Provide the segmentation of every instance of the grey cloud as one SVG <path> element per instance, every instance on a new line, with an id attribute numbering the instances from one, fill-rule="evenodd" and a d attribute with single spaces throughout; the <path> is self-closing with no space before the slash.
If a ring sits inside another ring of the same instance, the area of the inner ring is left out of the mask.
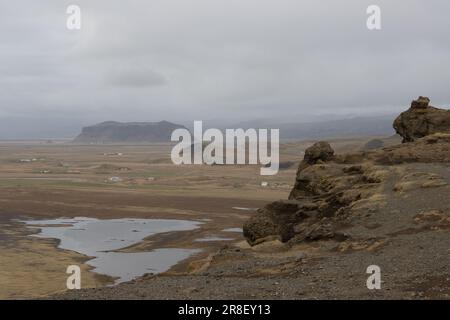
<path id="1" fill-rule="evenodd" d="M 113 85 L 118 86 L 131 87 L 140 88 L 160 86 L 166 84 L 166 79 L 162 75 L 150 70 L 143 68 L 127 68 L 125 69 L 118 69 L 113 71 L 107 75 L 107 82 Z"/>
<path id="2" fill-rule="evenodd" d="M 366 27 L 366 8 L 374 1 L 358 0 L 188 0 L 122 1 L 118 0 L 76 1 L 82 10 L 82 30 L 70 31 L 65 28 L 66 8 L 73 1 L 42 1 L 1 2 L 0 10 L 0 120 L 8 116 L 55 117 L 72 118 L 84 123 L 106 120 L 176 120 L 215 118 L 247 119 L 284 116 L 291 121 L 327 114 L 350 114 L 359 115 L 400 112 L 416 95 L 429 95 L 435 105 L 450 106 L 450 93 L 447 87 L 450 82 L 450 3 L 446 0 L 376 0 L 382 11 L 382 31 L 369 32 Z"/>

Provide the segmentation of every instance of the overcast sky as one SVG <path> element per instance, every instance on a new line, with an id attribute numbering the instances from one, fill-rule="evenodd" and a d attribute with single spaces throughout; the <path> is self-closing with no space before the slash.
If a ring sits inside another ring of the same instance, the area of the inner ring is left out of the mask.
<path id="1" fill-rule="evenodd" d="M 437 106 L 450 106 L 450 2 L 446 0 L 371 0 L 126 0 L 81 0 L 65 1 L 43 0 L 17 0 L 0 2 L 0 125 L 4 129 L 8 119 L 14 119 L 14 130 L 19 128 L 18 122 L 38 118 L 46 127 L 56 120 L 77 125 L 109 120 L 128 121 L 183 121 L 223 118 L 245 120 L 268 117 L 286 117 L 290 122 L 307 120 L 314 116 L 330 114 L 371 114 L 396 113 L 406 108 L 414 96 L 428 95 Z M 382 10 L 382 31 L 369 31 L 366 26 L 366 10 L 369 4 L 378 4 Z M 78 31 L 66 29 L 66 9 L 71 4 L 80 5 L 82 12 L 82 28 Z"/>

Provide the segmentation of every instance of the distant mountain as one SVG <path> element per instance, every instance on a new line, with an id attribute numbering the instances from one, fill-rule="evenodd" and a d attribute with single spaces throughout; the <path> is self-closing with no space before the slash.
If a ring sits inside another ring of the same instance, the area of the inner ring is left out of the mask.
<path id="1" fill-rule="evenodd" d="M 134 122 L 124 123 L 111 121 L 107 121 L 92 126 L 84 127 L 81 133 L 74 139 L 74 143 L 104 144 L 113 143 L 138 143 L 161 142 L 169 142 L 172 132 L 176 129 L 185 127 L 180 125 L 165 121 L 150 123 L 152 122 Z"/>
<path id="2" fill-rule="evenodd" d="M 314 139 L 340 137 L 375 136 L 379 135 L 384 136 L 389 136 L 395 133 L 392 126 L 393 120 L 393 116 L 387 115 L 386 116 L 356 117 L 347 119 L 331 120 L 327 121 L 288 123 L 271 123 L 270 120 L 260 121 L 250 121 L 238 123 L 233 127 L 246 129 L 251 128 L 269 128 L 280 129 L 280 139 Z"/>

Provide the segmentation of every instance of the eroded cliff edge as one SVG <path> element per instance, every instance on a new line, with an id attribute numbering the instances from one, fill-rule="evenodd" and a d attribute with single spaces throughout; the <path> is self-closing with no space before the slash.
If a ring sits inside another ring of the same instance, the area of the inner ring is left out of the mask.
<path id="1" fill-rule="evenodd" d="M 438 200 L 439 196 L 449 198 L 450 192 L 447 179 L 450 160 L 450 111 L 429 106 L 429 98 L 420 97 L 413 101 L 409 110 L 401 114 L 394 122 L 394 128 L 404 139 L 405 143 L 392 147 L 371 151 L 363 151 L 351 154 L 336 155 L 330 145 L 324 141 L 316 143 L 305 151 L 304 160 L 300 163 L 296 176 L 295 185 L 290 194 L 289 199 L 274 202 L 261 209 L 244 224 L 244 234 L 249 244 L 253 246 L 269 240 L 277 239 L 290 245 L 321 240 L 333 240 L 343 247 L 358 243 L 374 244 L 377 240 L 386 238 L 391 234 L 409 229 L 427 228 L 448 233 L 450 227 L 449 204 L 447 200 L 443 202 Z"/>

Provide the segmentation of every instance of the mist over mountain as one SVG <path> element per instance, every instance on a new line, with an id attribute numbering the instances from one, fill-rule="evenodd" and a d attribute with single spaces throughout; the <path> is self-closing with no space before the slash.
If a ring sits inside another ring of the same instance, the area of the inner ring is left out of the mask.
<path id="1" fill-rule="evenodd" d="M 382 116 L 351 117 L 353 118 L 308 122 L 296 122 L 274 123 L 267 120 L 248 121 L 239 123 L 234 126 L 237 128 L 269 128 L 280 129 L 280 139 L 305 139 L 326 138 L 341 137 L 364 136 L 384 136 L 391 135 L 395 132 L 392 127 L 392 115 L 384 115 Z"/>
<path id="2" fill-rule="evenodd" d="M 392 126 L 392 119 L 395 115 L 378 115 L 356 116 L 352 115 L 344 116 L 330 114 L 322 116 L 310 117 L 306 118 L 293 116 L 289 118 L 284 117 L 272 118 L 261 118 L 253 120 L 234 122 L 228 119 L 216 119 L 203 121 L 203 130 L 210 128 L 217 128 L 222 130 L 242 128 L 243 129 L 280 129 L 280 139 L 298 140 L 311 139 L 346 137 L 377 136 L 389 136 L 395 133 Z M 192 131 L 193 127 L 193 122 L 183 122 L 184 125 Z M 297 121 L 295 119 L 303 119 Z"/>
<path id="3" fill-rule="evenodd" d="M 49 119 L 25 118 L 6 118 L 0 119 L 0 140 L 11 139 L 53 139 L 62 138 L 71 139 L 75 138 L 77 143 L 153 142 L 170 141 L 170 133 L 176 128 L 185 127 L 192 131 L 194 120 L 175 121 L 171 122 L 164 121 L 158 122 L 117 122 L 113 121 L 101 122 L 95 125 L 85 119 L 73 119 L 61 118 Z M 290 122 L 286 117 L 272 118 L 263 118 L 241 122 L 231 119 L 215 119 L 203 121 L 203 128 L 217 128 L 222 130 L 241 128 L 245 129 L 252 128 L 258 129 L 269 128 L 280 129 L 280 139 L 307 139 L 341 137 L 358 136 L 385 136 L 393 134 L 392 123 L 392 115 L 362 116 L 349 116 L 345 118 L 340 118 L 336 115 L 325 115 L 296 121 L 297 117 L 292 117 Z"/>

